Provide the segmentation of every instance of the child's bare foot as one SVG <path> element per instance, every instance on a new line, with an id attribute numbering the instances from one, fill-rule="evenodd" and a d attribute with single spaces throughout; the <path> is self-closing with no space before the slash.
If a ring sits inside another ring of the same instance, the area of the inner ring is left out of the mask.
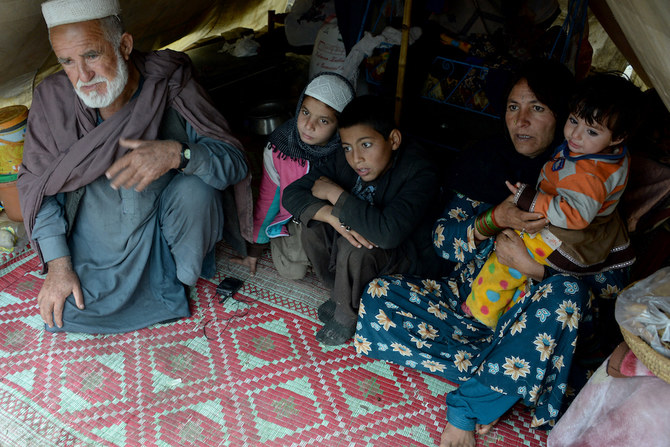
<path id="1" fill-rule="evenodd" d="M 231 262 L 244 266 L 248 267 L 252 276 L 255 275 L 256 271 L 258 258 L 256 257 L 247 256 L 243 258 L 241 257 L 232 257 Z"/>
<path id="2" fill-rule="evenodd" d="M 476 424 L 476 428 L 475 430 L 477 434 L 482 435 L 488 434 L 492 427 L 496 425 L 499 419 L 497 419 L 492 422 L 488 424 L 482 425 L 484 424 Z"/>
<path id="3" fill-rule="evenodd" d="M 448 422 L 442 434 L 440 442 L 440 447 L 475 447 L 476 445 L 474 431 L 468 431 L 457 428 Z"/>

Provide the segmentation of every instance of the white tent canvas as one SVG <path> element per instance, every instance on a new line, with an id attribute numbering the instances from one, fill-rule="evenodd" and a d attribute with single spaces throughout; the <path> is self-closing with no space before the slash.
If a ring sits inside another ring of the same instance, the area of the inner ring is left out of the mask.
<path id="1" fill-rule="evenodd" d="M 196 42 L 238 27 L 260 29 L 268 22 L 268 10 L 285 11 L 288 0 L 258 0 L 250 2 L 246 0 L 158 0 L 121 0 L 122 14 L 126 28 L 134 37 L 136 48 L 146 51 L 168 46 L 173 49 L 182 50 Z M 4 63 L 0 73 L 0 105 L 23 104 L 29 105 L 33 87 L 42 77 L 57 68 L 55 57 L 49 45 L 47 28 L 42 16 L 40 6 L 43 0 L 0 0 L 0 59 Z"/>
<path id="2" fill-rule="evenodd" d="M 289 0 L 259 0 L 251 2 L 244 0 L 160 0 L 120 0 L 127 30 L 134 36 L 136 47 L 144 51 L 165 47 L 182 50 L 203 39 L 218 35 L 233 28 L 242 27 L 258 30 L 267 25 L 268 10 L 285 11 Z M 591 0 L 590 7 L 611 38 L 646 84 L 656 88 L 666 104 L 670 106 L 670 62 L 667 57 L 667 50 L 670 46 L 670 9 L 666 0 Z M 0 0 L 0 57 L 4 65 L 0 73 L 0 106 L 15 104 L 30 104 L 32 90 L 42 77 L 57 68 L 55 57 L 50 49 L 46 27 L 41 14 L 40 4 L 44 0 Z"/>

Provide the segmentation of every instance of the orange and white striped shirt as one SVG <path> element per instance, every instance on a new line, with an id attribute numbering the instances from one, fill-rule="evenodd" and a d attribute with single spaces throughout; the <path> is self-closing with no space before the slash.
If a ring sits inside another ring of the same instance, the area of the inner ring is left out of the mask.
<path id="1" fill-rule="evenodd" d="M 552 160 L 545 164 L 539 177 L 535 196 L 527 209 L 532 212 L 542 213 L 555 226 L 567 229 L 582 229 L 588 226 L 595 217 L 609 215 L 614 211 L 626 187 L 629 175 L 629 156 L 624 145 L 617 147 L 611 154 L 572 154 L 565 143 L 556 150 Z M 532 194 L 532 188 L 525 188 L 524 195 Z"/>

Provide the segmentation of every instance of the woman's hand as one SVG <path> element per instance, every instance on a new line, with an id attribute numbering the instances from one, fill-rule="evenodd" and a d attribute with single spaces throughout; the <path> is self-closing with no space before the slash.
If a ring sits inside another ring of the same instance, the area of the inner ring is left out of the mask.
<path id="1" fill-rule="evenodd" d="M 314 197 L 318 198 L 322 200 L 327 200 L 334 206 L 341 194 L 344 190 L 337 184 L 328 178 L 323 176 L 322 176 L 315 181 L 312 187 L 311 191 Z"/>
<path id="2" fill-rule="evenodd" d="M 531 234 L 536 233 L 548 224 L 548 220 L 538 213 L 532 213 L 521 210 L 513 203 L 514 196 L 510 195 L 507 199 L 494 208 L 494 218 L 499 227 L 504 228 L 511 228 L 520 231 L 524 231 Z"/>
<path id="3" fill-rule="evenodd" d="M 544 278 L 544 266 L 535 261 L 528 252 L 522 239 L 517 233 L 510 229 L 506 229 L 496 237 L 495 244 L 495 248 L 498 259 L 501 264 L 515 269 L 530 278 L 540 281 Z"/>

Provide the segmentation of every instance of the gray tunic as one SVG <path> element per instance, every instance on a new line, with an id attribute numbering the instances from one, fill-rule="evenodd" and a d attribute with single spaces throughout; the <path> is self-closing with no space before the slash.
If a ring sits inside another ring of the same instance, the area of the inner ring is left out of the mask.
<path id="1" fill-rule="evenodd" d="M 69 255 L 82 287 L 85 309 L 79 311 L 72 295 L 67 298 L 63 315 L 64 327 L 47 329 L 54 331 L 101 333 L 123 332 L 142 328 L 154 323 L 189 316 L 188 302 L 183 284 L 195 284 L 205 255 L 222 236 L 223 214 L 219 191 L 243 179 L 247 172 L 244 155 L 231 145 L 200 135 L 171 108 L 161 126 L 160 138 L 188 141 L 192 156 L 184 172 L 170 171 L 139 193 L 131 189 L 112 190 L 109 180 L 103 175 L 86 187 L 78 208 L 75 223 L 69 234 L 64 208 L 65 193 L 46 197 L 37 215 L 32 237 L 39 243 L 45 262 Z"/>

